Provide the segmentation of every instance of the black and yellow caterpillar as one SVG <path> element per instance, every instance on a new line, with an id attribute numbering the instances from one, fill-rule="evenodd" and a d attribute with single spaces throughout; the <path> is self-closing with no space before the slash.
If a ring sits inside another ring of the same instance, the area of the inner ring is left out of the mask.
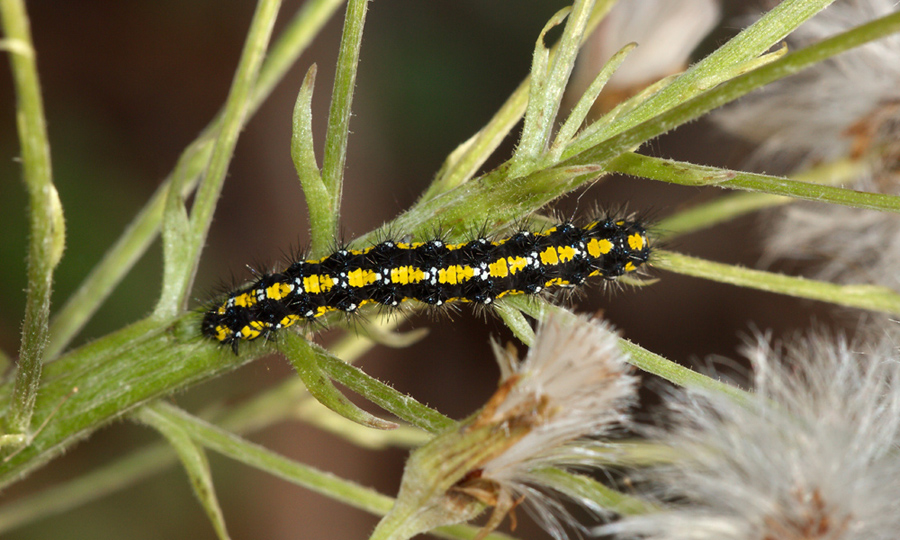
<path id="1" fill-rule="evenodd" d="M 204 313 L 202 333 L 237 350 L 238 343 L 268 336 L 300 321 L 312 321 L 332 311 L 354 313 L 368 303 L 394 307 L 412 299 L 435 307 L 458 301 L 489 305 L 506 295 L 537 294 L 554 287 L 575 287 L 594 275 L 610 280 L 636 270 L 649 260 L 650 246 L 645 228 L 639 221 L 618 219 L 599 219 L 580 227 L 570 223 L 563 223 L 540 232 L 521 231 L 507 237 L 492 240 L 481 238 L 458 244 L 449 244 L 439 239 L 414 243 L 386 241 L 361 250 L 341 249 L 322 259 L 297 261 L 281 272 L 264 275 L 251 285 L 228 294 L 226 299 Z"/>

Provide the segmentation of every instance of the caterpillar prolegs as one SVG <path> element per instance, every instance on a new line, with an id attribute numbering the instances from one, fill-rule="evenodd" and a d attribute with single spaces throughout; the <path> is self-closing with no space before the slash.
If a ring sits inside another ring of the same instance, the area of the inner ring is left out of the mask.
<path id="1" fill-rule="evenodd" d="M 649 260 L 650 246 L 644 226 L 636 220 L 599 219 L 580 227 L 568 222 L 537 232 L 521 231 L 504 238 L 490 240 L 483 238 L 457 244 L 446 243 L 439 239 L 414 243 L 386 241 L 361 250 L 341 249 L 322 259 L 296 261 L 281 272 L 264 275 L 251 285 L 228 294 L 225 300 L 206 312 L 202 324 L 202 333 L 237 350 L 238 342 L 254 340 L 303 321 L 312 321 L 332 311 L 354 313 L 368 303 L 394 307 L 412 299 L 435 307 L 461 301 L 489 306 L 506 295 L 537 294 L 550 288 L 579 286 L 594 275 L 610 281 L 637 269 Z"/>

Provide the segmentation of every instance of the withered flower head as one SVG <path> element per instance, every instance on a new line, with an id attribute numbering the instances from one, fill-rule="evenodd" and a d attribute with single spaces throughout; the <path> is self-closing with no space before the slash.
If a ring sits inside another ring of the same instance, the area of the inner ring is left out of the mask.
<path id="1" fill-rule="evenodd" d="M 664 511 L 628 518 L 595 531 L 601 533 L 617 533 L 620 537 L 660 540 L 884 540 L 897 538 L 900 522 L 897 502 L 900 498 L 900 387 L 900 366 L 890 345 L 862 355 L 844 340 L 819 335 L 796 341 L 781 352 L 762 337 L 749 349 L 748 356 L 755 370 L 756 390 L 744 404 L 726 396 L 694 391 L 669 397 L 677 421 L 675 426 L 658 438 L 680 458 L 645 472 L 645 483 L 656 487 L 655 498 Z"/>
<path id="2" fill-rule="evenodd" d="M 539 519 L 559 538 L 563 533 L 557 519 L 563 507 L 546 492 L 546 486 L 537 471 L 577 464 L 584 465 L 589 458 L 579 459 L 569 445 L 581 437 L 602 435 L 625 420 L 623 410 L 634 399 L 636 382 L 617 344 L 617 337 L 605 323 L 567 314 L 550 315 L 538 330 L 534 345 L 521 363 L 512 351 L 495 348 L 502 374 L 499 388 L 480 411 L 414 452 L 409 459 L 394 509 L 381 521 L 372 538 L 407 538 L 435 527 L 470 520 L 491 506 L 494 511 L 482 534 L 490 532 L 522 501 L 529 503 Z M 579 501 L 596 511 L 591 501 Z"/>

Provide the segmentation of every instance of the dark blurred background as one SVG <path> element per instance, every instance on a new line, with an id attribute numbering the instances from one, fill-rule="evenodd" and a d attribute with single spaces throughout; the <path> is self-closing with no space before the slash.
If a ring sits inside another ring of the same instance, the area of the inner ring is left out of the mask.
<path id="1" fill-rule="evenodd" d="M 66 2 L 38 0 L 29 3 L 51 139 L 55 178 L 66 214 L 69 243 L 58 271 L 53 306 L 60 307 L 174 165 L 180 153 L 218 111 L 226 95 L 254 4 L 207 0 L 139 2 Z M 384 0 L 370 4 L 355 98 L 341 224 L 347 240 L 373 229 L 409 207 L 428 184 L 447 154 L 479 128 L 528 72 L 534 41 L 546 20 L 567 2 L 544 0 L 405 2 Z M 291 112 L 302 77 L 312 63 L 319 64 L 314 111 L 317 144 L 321 145 L 340 31 L 341 10 L 242 133 L 202 261 L 194 293 L 200 303 L 223 282 L 246 277 L 245 264 L 274 263 L 308 239 L 306 209 L 289 154 Z M 806 326 L 819 306 L 651 270 L 659 282 L 639 290 L 604 292 L 597 286 L 575 300 L 575 309 L 588 312 L 603 311 L 628 338 L 669 358 L 690 365 L 714 355 L 734 356 L 742 336 L 754 325 L 782 332 Z M 489 336 L 512 339 L 499 322 L 464 309 L 450 318 L 412 317 L 403 328 L 430 328 L 430 335 L 408 350 L 375 349 L 361 364 L 369 372 L 456 419 L 471 413 L 492 393 L 498 374 L 488 346 Z M 218 494 L 233 538 L 366 538 L 376 518 L 211 454 Z M 180 468 L 174 468 L 119 493 L 10 533 L 6 538 L 19 540 L 45 538 L 211 539 L 215 537 Z M 26 217 L 9 68 L 4 60 L 0 84 L 0 347 L 15 356 L 24 301 Z M 311 427 L 284 423 L 249 437 L 273 450 L 393 495 L 396 491 L 406 451 L 367 452 Z M 631 178 L 610 178 L 554 206 L 564 215 L 585 215 L 592 206 L 629 208 L 662 217 L 720 194 L 718 190 L 677 187 Z M 152 431 L 126 423 L 110 426 L 2 495 L 0 504 L 88 471 L 158 437 Z M 159 291 L 161 259 L 158 242 L 78 339 L 78 345 L 148 313 Z M 286 362 L 273 356 L 171 399 L 193 411 L 216 401 L 235 403 L 293 374 Z M 739 167 L 744 150 L 700 120 L 645 146 L 651 154 L 719 166 Z M 760 255 L 755 219 L 746 218 L 674 241 L 669 248 L 723 262 L 755 265 Z M 697 54 L 702 55 L 737 31 L 735 23 L 725 22 L 704 41 Z M 750 1 L 725 5 L 725 21 L 751 8 Z M 299 8 L 301 1 L 284 1 L 282 23 Z M 516 534 L 525 537 L 546 537 L 525 523 Z M 511 141 L 499 153 L 499 160 L 509 156 Z"/>

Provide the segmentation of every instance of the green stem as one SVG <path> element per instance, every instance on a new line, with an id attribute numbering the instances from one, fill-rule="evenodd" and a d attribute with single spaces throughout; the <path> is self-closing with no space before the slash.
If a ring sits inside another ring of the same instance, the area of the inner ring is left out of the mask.
<path id="1" fill-rule="evenodd" d="M 703 388 L 745 399 L 744 391 L 712 379 L 705 375 L 693 371 L 659 355 L 651 352 L 623 338 L 619 340 L 619 346 L 629 354 L 628 362 L 641 370 L 658 376 L 674 384 L 685 387 Z M 524 296 L 517 297 L 506 297 L 503 301 L 530 316 L 539 320 L 544 317 L 545 310 L 554 310 L 565 311 L 565 308 L 550 304 L 545 301 L 536 302 L 532 299 Z"/>
<path id="2" fill-rule="evenodd" d="M 708 185 L 786 196 L 791 198 L 843 205 L 851 207 L 900 213 L 900 196 L 858 191 L 832 186 L 752 173 L 741 172 L 646 156 L 629 152 L 619 156 L 608 163 L 608 170 L 615 172 L 683 185 L 699 186 Z"/>
<path id="3" fill-rule="evenodd" d="M 221 454 L 290 482 L 348 505 L 378 515 L 385 515 L 393 506 L 393 499 L 368 488 L 278 455 L 273 452 L 203 421 L 169 404 L 160 403 L 154 406 L 155 411 L 168 421 L 182 426 L 196 442 Z M 478 529 L 469 526 L 441 528 L 441 536 L 452 538 L 473 538 Z M 487 538 L 502 539 L 509 539 L 504 535 L 493 535 Z"/>
<path id="4" fill-rule="evenodd" d="M 900 315 L 900 295 L 886 287 L 871 285 L 843 285 L 751 269 L 713 262 L 668 251 L 656 250 L 652 262 L 654 267 L 681 274 L 739 286 L 801 298 L 823 301 L 843 306 L 877 311 L 893 315 Z"/>
<path id="5" fill-rule="evenodd" d="M 322 171 L 322 180 L 331 197 L 331 205 L 329 209 L 330 222 L 325 226 L 318 224 L 312 229 L 311 252 L 314 257 L 322 255 L 330 249 L 338 232 L 344 170 L 349 132 L 352 99 L 355 85 L 362 36 L 367 10 L 368 0 L 349 0 L 346 12 L 342 37 L 337 63 L 325 143 Z"/>
<path id="6" fill-rule="evenodd" d="M 13 401 L 7 411 L 6 428 L 13 433 L 29 433 L 30 426 L 41 377 L 42 366 L 49 333 L 48 325 L 53 272 L 61 257 L 65 243 L 65 230 L 61 204 L 52 179 L 50 152 L 40 86 L 28 17 L 23 0 L 1 0 L 0 5 L 0 17 L 9 52 L 17 100 L 17 124 L 23 164 L 23 178 L 29 197 L 29 217 L 30 225 L 27 272 L 28 280 L 25 311 L 22 327 L 22 335 Z"/>
<path id="7" fill-rule="evenodd" d="M 153 475 L 175 463 L 175 457 L 167 445 L 155 444 L 53 487 L 0 506 L 0 534 L 37 520 L 72 509 L 125 488 Z M 296 416 L 295 411 L 302 400 L 310 400 L 309 395 L 299 378 L 292 377 L 279 385 L 223 413 L 217 423 L 223 428 L 240 433 L 255 431 Z M 372 348 L 373 342 L 353 334 L 346 336 L 332 347 L 332 353 L 351 363 Z M 398 322 L 394 319 L 386 324 L 389 328 Z"/>
<path id="8" fill-rule="evenodd" d="M 769 208 L 794 202 L 793 198 L 765 193 L 732 193 L 720 197 L 712 201 L 694 206 L 666 218 L 654 225 L 654 239 L 662 241 L 710 227 L 762 209 Z M 831 185 L 839 185 L 854 182 L 868 170 L 868 166 L 861 161 L 839 160 L 835 162 L 821 164 L 791 176 L 794 180 Z"/>
<path id="9" fill-rule="evenodd" d="M 184 238 L 175 233 L 163 239 L 165 264 L 164 271 L 163 291 L 154 313 L 157 317 L 164 318 L 170 317 L 186 307 L 186 301 L 196 270 L 201 250 L 204 245 L 213 214 L 239 134 L 249 110 L 249 99 L 265 54 L 281 1 L 277 0 L 259 0 L 227 100 L 217 136 L 206 172 L 197 192 L 190 219 L 189 230 L 184 231 Z M 170 198 L 180 198 L 181 193 L 169 193 Z"/>

